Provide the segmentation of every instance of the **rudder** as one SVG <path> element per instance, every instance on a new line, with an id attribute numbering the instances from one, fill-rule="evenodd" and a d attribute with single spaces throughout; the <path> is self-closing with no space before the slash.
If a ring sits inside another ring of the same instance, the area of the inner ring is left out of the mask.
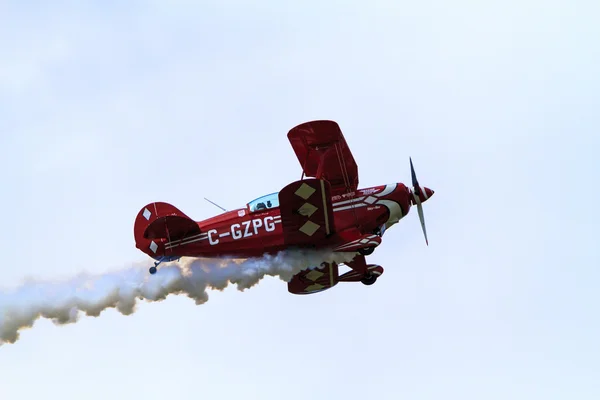
<path id="1" fill-rule="evenodd" d="M 167 256 L 167 252 L 172 253 L 172 250 L 165 250 L 164 244 L 170 241 L 180 239 L 187 236 L 201 233 L 197 223 L 174 206 L 164 202 L 154 202 L 148 204 L 140 210 L 136 217 L 134 225 L 134 238 L 136 243 L 136 247 L 153 258 Z"/>

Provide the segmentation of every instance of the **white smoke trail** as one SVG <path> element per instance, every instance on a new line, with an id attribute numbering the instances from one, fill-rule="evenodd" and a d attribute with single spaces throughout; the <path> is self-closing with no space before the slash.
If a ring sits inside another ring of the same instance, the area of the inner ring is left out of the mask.
<path id="1" fill-rule="evenodd" d="M 98 317 L 105 309 L 116 308 L 122 315 L 129 315 L 135 312 L 137 300 L 161 301 L 171 294 L 184 294 L 193 299 L 199 305 L 208 301 L 207 289 L 223 290 L 230 283 L 237 285 L 238 290 L 242 291 L 255 285 L 265 276 L 278 276 L 287 283 L 295 274 L 304 269 L 318 266 L 322 261 L 342 263 L 350 261 L 355 255 L 351 253 L 337 253 L 310 251 L 290 251 L 271 256 L 243 260 L 188 259 L 162 264 L 157 273 L 151 276 L 148 272 L 148 266 L 139 266 L 95 276 L 83 275 L 64 282 L 28 282 L 10 292 L 0 292 L 0 346 L 4 343 L 14 343 L 19 339 L 21 330 L 32 327 L 35 321 L 41 317 L 50 319 L 57 325 L 67 324 L 77 322 L 82 312 L 89 316 Z"/>

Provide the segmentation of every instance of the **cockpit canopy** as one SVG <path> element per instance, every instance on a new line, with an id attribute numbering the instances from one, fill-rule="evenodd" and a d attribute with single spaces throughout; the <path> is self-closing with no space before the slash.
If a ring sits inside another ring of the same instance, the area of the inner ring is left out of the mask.
<path id="1" fill-rule="evenodd" d="M 251 213 L 262 211 L 273 208 L 279 207 L 279 203 L 278 192 L 275 192 L 258 198 L 248 203 L 248 208 Z"/>

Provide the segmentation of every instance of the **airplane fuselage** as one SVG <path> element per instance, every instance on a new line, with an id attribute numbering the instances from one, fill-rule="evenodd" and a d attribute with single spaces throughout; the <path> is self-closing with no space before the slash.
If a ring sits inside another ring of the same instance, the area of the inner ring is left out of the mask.
<path id="1" fill-rule="evenodd" d="M 345 263 L 352 270 L 340 276 L 337 262 L 324 261 L 313 269 L 299 271 L 288 283 L 288 290 L 295 294 L 315 293 L 332 287 L 339 282 L 360 282 L 371 286 L 383 272 L 382 266 L 367 263 L 366 258 L 381 244 L 384 233 L 408 214 L 412 205 L 416 205 L 425 240 L 428 245 L 422 204 L 434 194 L 433 190 L 419 185 L 411 159 L 411 187 L 398 183 L 358 189 L 359 179 L 358 166 L 338 124 L 330 120 L 316 120 L 302 123 L 289 130 L 287 137 L 302 169 L 302 179 L 286 184 L 279 192 L 268 194 L 247 203 L 245 207 L 225 212 L 208 219 L 196 221 L 170 203 L 157 201 L 149 203 L 138 212 L 134 224 L 134 238 L 136 247 L 157 261 L 149 269 L 150 274 L 155 274 L 160 263 L 184 257 L 205 258 L 243 258 L 258 257 L 291 249 L 325 250 L 337 253 L 346 252 Z"/>
<path id="2" fill-rule="evenodd" d="M 276 253 L 286 248 L 281 221 L 281 214 L 277 204 L 257 209 L 252 206 L 261 203 L 255 201 L 244 208 L 228 211 L 211 218 L 197 222 L 201 233 L 181 240 L 174 240 L 164 243 L 165 257 L 172 253 L 178 256 L 207 257 L 227 256 L 244 258 Z M 357 229 L 364 234 L 376 233 L 380 235 L 409 213 L 412 193 L 403 182 L 360 189 L 346 194 L 333 196 L 332 201 L 335 229 L 336 233 L 317 247 L 322 248 L 334 248 L 344 243 L 344 238 L 340 234 L 349 229 Z M 157 260 L 161 257 L 147 252 L 151 256 Z M 272 200 L 277 196 L 273 193 Z"/>

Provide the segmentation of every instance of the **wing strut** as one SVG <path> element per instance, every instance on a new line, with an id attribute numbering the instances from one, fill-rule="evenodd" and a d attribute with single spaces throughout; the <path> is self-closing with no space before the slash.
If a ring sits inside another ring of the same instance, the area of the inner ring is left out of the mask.
<path id="1" fill-rule="evenodd" d="M 339 147 L 339 143 L 336 143 L 334 148 L 335 148 L 342 175 L 346 193 L 348 194 L 352 192 L 352 188 L 350 182 L 347 169 L 345 162 L 343 153 Z M 354 216 L 355 222 L 355 227 L 360 228 L 358 216 L 356 210 L 356 206 L 355 208 L 356 203 L 352 202 L 350 206 Z"/>

